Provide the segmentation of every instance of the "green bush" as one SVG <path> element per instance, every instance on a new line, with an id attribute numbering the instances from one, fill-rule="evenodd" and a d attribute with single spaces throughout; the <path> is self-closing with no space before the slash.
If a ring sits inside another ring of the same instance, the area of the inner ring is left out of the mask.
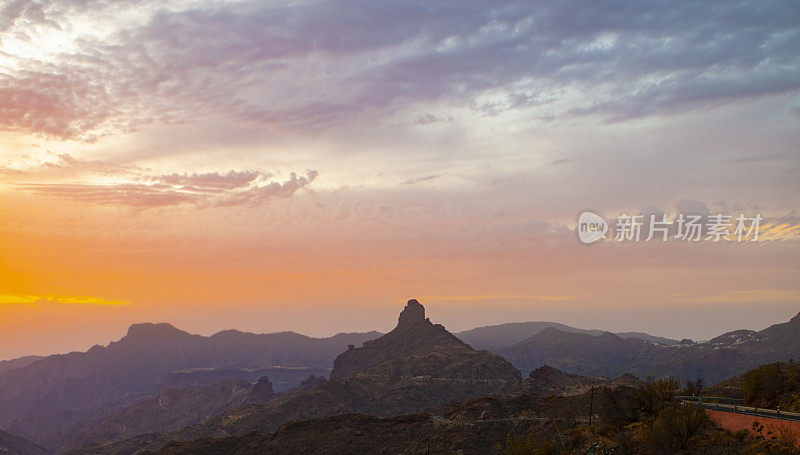
<path id="1" fill-rule="evenodd" d="M 762 366 L 750 371 L 745 374 L 741 389 L 747 405 L 769 408 L 780 408 L 787 411 L 800 411 L 800 365 L 793 363 L 777 363 Z"/>
<path id="2" fill-rule="evenodd" d="M 637 391 L 637 399 L 640 412 L 647 416 L 656 415 L 664 409 L 672 404 L 680 389 L 680 383 L 672 377 L 665 379 L 660 378 L 656 380 L 649 376 Z"/>
<path id="3" fill-rule="evenodd" d="M 644 438 L 646 444 L 652 448 L 667 449 L 672 451 L 685 449 L 693 436 L 699 433 L 709 420 L 704 410 L 691 405 L 683 405 L 672 403 L 660 411 L 658 417 Z"/>

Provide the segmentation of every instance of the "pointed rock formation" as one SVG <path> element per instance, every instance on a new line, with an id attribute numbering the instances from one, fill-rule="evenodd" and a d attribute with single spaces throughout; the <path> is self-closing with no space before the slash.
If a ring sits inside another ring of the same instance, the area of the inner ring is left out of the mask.
<path id="1" fill-rule="evenodd" d="M 400 314 L 397 327 L 399 329 L 406 329 L 412 327 L 417 324 L 428 322 L 430 325 L 430 321 L 425 319 L 425 309 L 415 298 L 408 301 L 406 306 Z"/>
<path id="2" fill-rule="evenodd" d="M 415 299 L 411 299 L 400 314 L 397 326 L 392 331 L 381 337 L 364 343 L 363 347 L 345 351 L 335 359 L 331 380 L 340 380 L 359 374 L 401 376 L 424 376 L 470 378 L 490 378 L 514 381 L 520 379 L 520 374 L 514 367 L 499 356 L 483 351 L 475 351 L 449 332 L 441 324 L 433 324 L 425 316 L 425 308 Z"/>
<path id="3" fill-rule="evenodd" d="M 253 387 L 252 391 L 254 400 L 260 402 L 267 401 L 274 397 L 275 393 L 271 382 L 267 376 L 262 376 L 258 381 Z"/>

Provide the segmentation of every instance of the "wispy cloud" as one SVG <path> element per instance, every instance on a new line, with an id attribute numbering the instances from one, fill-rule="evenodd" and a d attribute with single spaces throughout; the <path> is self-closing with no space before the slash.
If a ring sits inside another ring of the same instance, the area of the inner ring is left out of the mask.
<path id="1" fill-rule="evenodd" d="M 800 291 L 792 290 L 758 289 L 753 290 L 747 290 L 729 291 L 720 293 L 706 294 L 688 294 L 684 293 L 674 294 L 670 296 L 681 302 L 700 303 L 740 303 L 744 304 L 751 303 L 755 304 L 774 303 L 797 303 L 800 299 Z"/>
<path id="2" fill-rule="evenodd" d="M 425 2 L 352 3 L 333 1 L 277 5 L 250 0 L 239 2 L 193 2 L 189 9 L 176 2 L 149 9 L 136 2 L 97 3 L 89 16 L 84 2 L 19 1 L 7 5 L 0 14 L 0 38 L 5 44 L 6 71 L 0 73 L 0 129 L 87 140 L 154 122 L 181 122 L 214 113 L 266 127 L 326 128 L 357 121 L 362 114 L 377 119 L 399 109 L 440 101 L 493 115 L 509 110 L 549 107 L 546 115 L 598 115 L 612 121 L 704 109 L 738 101 L 797 91 L 800 86 L 797 52 L 799 12 L 793 2 L 634 2 L 621 9 L 618 5 L 579 0 L 564 2 L 437 3 L 436 8 Z M 102 37 L 92 33 L 92 21 L 112 21 L 119 26 Z M 19 52 L 30 42 L 39 44 L 40 60 Z M 441 119 L 422 110 L 416 122 L 425 125 Z M 79 40 L 62 30 L 89 27 Z M 117 10 L 139 6 L 126 22 Z M 53 45 L 60 37 L 69 43 Z"/>
<path id="3" fill-rule="evenodd" d="M 299 176 L 295 173 L 291 173 L 288 179 L 282 182 L 270 181 L 263 183 L 249 182 L 245 185 L 234 185 L 230 188 L 220 188 L 216 186 L 169 184 L 163 181 L 151 184 L 70 184 L 61 183 L 49 184 L 34 184 L 20 185 L 20 189 L 44 195 L 67 198 L 88 203 L 122 205 L 144 208 L 165 206 L 186 203 L 202 206 L 231 206 L 263 203 L 274 197 L 288 198 L 309 185 L 317 175 L 315 171 L 308 171 L 306 176 Z"/>
<path id="4" fill-rule="evenodd" d="M 139 167 L 106 162 L 81 160 L 63 153 L 55 160 L 37 164 L 14 174 L 16 187 L 25 191 L 49 196 L 66 198 L 88 203 L 132 206 L 140 208 L 157 207 L 181 204 L 193 204 L 197 206 L 232 206 L 264 203 L 273 198 L 290 198 L 298 191 L 308 187 L 318 175 L 317 171 L 309 170 L 303 175 L 292 172 L 283 181 L 271 173 L 256 171 L 242 171 L 158 174 L 150 170 Z M 88 183 L 84 180 L 98 180 L 99 177 L 111 177 L 112 182 Z M 60 180 L 56 182 L 36 182 L 37 178 Z M 79 183 L 67 182 L 71 179 L 83 180 Z"/>
<path id="5" fill-rule="evenodd" d="M 0 295 L 0 305 L 17 305 L 36 306 L 42 304 L 56 304 L 79 305 L 102 306 L 113 306 L 128 305 L 131 301 L 121 300 L 111 300 L 97 297 L 85 296 L 70 296 L 48 295 L 7 295 Z"/>
<path id="6" fill-rule="evenodd" d="M 439 178 L 442 175 L 438 174 L 433 174 L 435 175 L 431 175 L 420 177 L 414 178 L 410 178 L 405 181 L 400 184 L 402 185 L 407 185 L 414 184 Z"/>
<path id="7" fill-rule="evenodd" d="M 447 302 L 470 301 L 505 301 L 512 300 L 535 301 L 560 302 L 574 300 L 578 297 L 574 296 L 566 295 L 519 295 L 494 294 L 490 295 L 436 295 L 424 296 L 424 299 L 433 302 Z"/>

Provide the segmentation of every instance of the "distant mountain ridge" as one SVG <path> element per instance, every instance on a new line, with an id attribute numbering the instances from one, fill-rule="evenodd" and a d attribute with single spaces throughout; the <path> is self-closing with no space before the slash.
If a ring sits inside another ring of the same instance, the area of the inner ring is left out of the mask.
<path id="1" fill-rule="evenodd" d="M 548 328 L 554 328 L 563 332 L 584 334 L 598 336 L 606 332 L 595 329 L 582 329 L 555 322 L 536 321 L 534 322 L 517 322 L 478 327 L 473 329 L 455 333 L 458 338 L 477 349 L 485 349 L 493 352 L 510 347 Z M 622 338 L 634 338 L 666 345 L 676 345 L 680 341 L 662 337 L 655 336 L 640 332 L 621 332 L 615 334 Z"/>
<path id="2" fill-rule="evenodd" d="M 497 351 L 523 371 L 527 372 L 546 364 L 572 374 L 613 377 L 629 373 L 641 378 L 651 375 L 655 377 L 675 376 L 680 379 L 692 379 L 700 377 L 711 383 L 739 374 L 762 363 L 800 358 L 800 313 L 786 323 L 776 324 L 762 331 L 740 330 L 729 332 L 703 343 L 681 343 L 671 346 L 657 344 L 634 338 L 624 338 L 608 332 L 595 336 L 583 333 L 567 332 L 550 327 L 506 349 Z"/>
<path id="3" fill-rule="evenodd" d="M 207 337 L 191 334 L 167 324 L 133 324 L 124 337 L 105 346 L 95 346 L 84 353 L 73 353 L 49 356 L 22 367 L 0 372 L 0 425 L 19 435 L 50 446 L 57 444 L 62 430 L 77 424 L 102 417 L 121 407 L 154 395 L 177 383 L 172 373 L 182 370 L 256 367 L 287 366 L 310 367 L 326 370 L 332 366 L 333 359 L 350 344 L 358 345 L 381 334 L 377 332 L 340 334 L 327 338 L 313 338 L 291 332 L 260 335 L 229 330 Z M 217 379 L 214 375 L 196 375 L 195 380 L 210 382 Z"/>
<path id="4" fill-rule="evenodd" d="M 43 358 L 43 356 L 32 355 L 28 356 L 25 356 L 8 360 L 0 361 L 0 373 L 27 366 Z"/>

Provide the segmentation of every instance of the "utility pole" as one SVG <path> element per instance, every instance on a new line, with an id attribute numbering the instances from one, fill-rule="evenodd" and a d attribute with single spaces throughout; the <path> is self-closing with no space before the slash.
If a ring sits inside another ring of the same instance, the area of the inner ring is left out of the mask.
<path id="1" fill-rule="evenodd" d="M 594 383 L 594 379 L 591 384 L 590 397 L 589 418 L 588 422 L 588 426 L 591 426 L 592 422 L 593 410 L 593 403 Z"/>

